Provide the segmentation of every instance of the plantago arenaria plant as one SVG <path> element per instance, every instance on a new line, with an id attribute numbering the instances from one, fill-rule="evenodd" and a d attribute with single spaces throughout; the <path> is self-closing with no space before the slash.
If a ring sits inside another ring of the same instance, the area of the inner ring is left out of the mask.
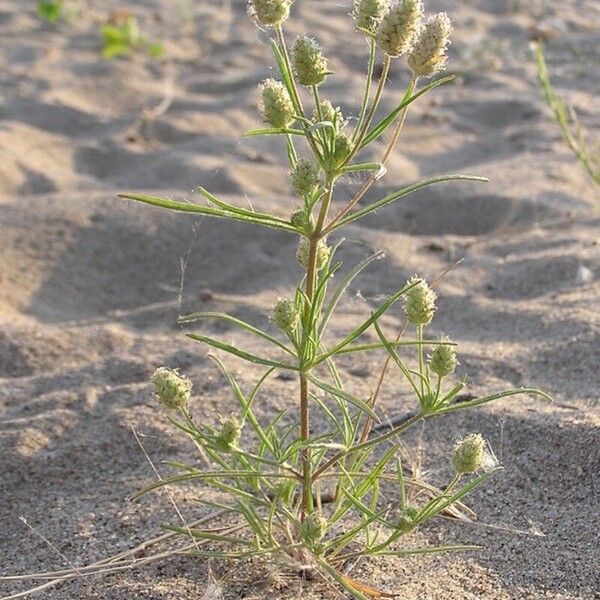
<path id="1" fill-rule="evenodd" d="M 356 558 L 463 550 L 471 546 L 414 547 L 409 533 L 436 516 L 460 506 L 462 498 L 497 470 L 486 441 L 477 434 L 466 437 L 448 455 L 447 464 L 455 473 L 442 491 L 427 485 L 427 497 L 412 493 L 424 484 L 405 474 L 399 455 L 400 435 L 423 421 L 521 394 L 546 395 L 537 389 L 517 388 L 466 401 L 457 401 L 466 383 L 451 381 L 457 364 L 455 342 L 425 335 L 436 313 L 436 294 L 425 280 L 417 276 L 402 284 L 354 329 L 339 339 L 330 335 L 328 326 L 344 293 L 355 277 L 382 255 L 378 252 L 357 265 L 332 289 L 332 280 L 341 263 L 336 260 L 337 236 L 344 227 L 377 212 L 422 188 L 453 180 L 486 181 L 482 176 L 444 175 L 413 183 L 373 202 L 358 206 L 368 190 L 382 177 L 412 102 L 452 77 L 420 83 L 444 68 L 451 27 L 446 13 L 426 17 L 421 0 L 359 0 L 353 8 L 357 31 L 366 38 L 369 50 L 364 95 L 352 129 L 340 111 L 320 95 L 331 73 L 324 51 L 312 37 L 300 36 L 289 49 L 283 29 L 292 4 L 289 0 L 251 0 L 250 12 L 257 25 L 274 33 L 271 47 L 280 76 L 260 84 L 260 111 L 267 127 L 247 132 L 249 136 L 272 136 L 283 141 L 289 164 L 291 187 L 298 202 L 281 208 L 284 216 L 259 212 L 223 201 L 203 188 L 198 189 L 208 203 L 202 205 L 134 193 L 122 196 L 166 209 L 219 218 L 280 230 L 297 238 L 298 283 L 293 297 L 274 300 L 273 333 L 227 314 L 205 311 L 181 318 L 182 323 L 218 318 L 263 340 L 266 352 L 260 355 L 197 332 L 187 336 L 261 369 L 251 390 L 245 391 L 219 357 L 212 357 L 227 380 L 240 411 L 211 423 L 195 421 L 190 404 L 192 383 L 176 371 L 160 368 L 153 377 L 156 396 L 170 414 L 169 421 L 192 440 L 207 463 L 205 469 L 191 464 L 173 464 L 178 473 L 150 485 L 138 495 L 165 485 L 197 482 L 225 494 L 228 500 L 217 505 L 227 510 L 240 532 L 233 537 L 195 528 L 175 529 L 199 540 L 215 542 L 215 549 L 202 555 L 236 558 L 259 556 L 278 564 L 294 564 L 332 579 L 355 598 L 381 597 L 382 593 L 347 576 L 345 567 Z M 385 431 L 373 426 L 380 419 L 376 394 L 362 399 L 343 382 L 336 363 L 339 357 L 372 351 L 386 354 L 415 395 L 413 416 Z M 283 370 L 294 376 L 297 383 L 297 408 L 263 420 L 256 409 L 271 376 Z M 392 60 L 404 55 L 413 74 L 401 102 L 389 114 L 376 118 Z M 397 307 L 401 299 L 407 324 L 403 335 L 391 338 L 385 331 L 380 318 Z M 350 201 L 335 198 L 335 185 L 350 173 L 363 173 L 363 181 Z M 389 131 L 389 139 L 379 162 L 359 162 L 362 151 Z M 374 68 L 380 54 L 383 62 L 382 75 L 373 90 Z M 217 506 L 201 496 L 199 502 Z"/>

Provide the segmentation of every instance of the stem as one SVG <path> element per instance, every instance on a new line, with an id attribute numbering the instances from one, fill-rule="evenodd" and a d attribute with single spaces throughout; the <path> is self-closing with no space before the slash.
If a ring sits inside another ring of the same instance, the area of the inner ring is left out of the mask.
<path id="1" fill-rule="evenodd" d="M 302 488 L 301 511 L 301 520 L 305 519 L 307 513 L 312 510 L 312 481 L 311 470 L 310 453 L 308 448 L 303 448 L 301 452 L 302 456 Z M 308 394 L 308 381 L 306 376 L 303 372 L 300 376 L 300 433 L 302 440 L 307 440 L 310 433 L 310 424 Z"/>
<path id="2" fill-rule="evenodd" d="M 292 138 L 290 134 L 286 134 L 286 139 L 290 168 L 294 169 L 297 164 L 297 154 Z"/>
<path id="3" fill-rule="evenodd" d="M 356 143 L 358 136 L 362 130 L 368 105 L 371 89 L 376 53 L 376 45 L 374 39 L 370 38 L 369 41 L 369 57 L 365 90 L 358 121 L 352 139 L 353 143 Z"/>
<path id="4" fill-rule="evenodd" d="M 311 88 L 315 105 L 315 111 L 319 122 L 324 120 L 319 91 L 317 85 L 312 85 Z M 329 132 L 325 132 L 322 130 L 319 131 L 319 136 L 321 139 L 320 143 L 321 143 L 325 151 L 325 155 L 333 152 L 333 135 L 329 135 Z M 332 139 L 330 145 L 328 138 Z"/>
<path id="5" fill-rule="evenodd" d="M 369 406 L 372 408 L 380 395 L 382 386 L 389 367 L 392 356 L 388 354 L 376 385 L 375 391 L 369 402 Z M 373 419 L 368 415 L 360 437 L 358 442 L 362 443 L 367 441 L 373 424 Z M 407 322 L 405 322 L 398 334 L 396 340 L 399 342 L 407 326 Z"/>
<path id="6" fill-rule="evenodd" d="M 430 415 L 423 415 L 419 413 L 409 419 L 402 424 L 386 433 L 363 443 L 361 443 L 346 450 L 341 451 L 335 455 L 323 465 L 317 469 L 313 475 L 313 479 L 317 479 L 332 466 L 344 457 L 355 452 L 363 450 L 374 445 L 376 445 L 390 438 L 403 432 L 419 421 Z"/>
<path id="7" fill-rule="evenodd" d="M 318 268 L 317 263 L 317 254 L 318 244 L 322 236 L 321 232 L 332 198 L 334 183 L 333 178 L 328 178 L 325 194 L 322 201 L 320 211 L 314 231 L 310 239 L 310 245 L 307 269 L 305 293 L 308 300 L 307 311 L 311 311 L 315 292 Z M 300 436 L 303 441 L 308 440 L 310 433 L 309 393 L 308 374 L 310 370 L 303 370 L 307 344 L 311 334 L 309 328 L 313 325 L 305 319 L 305 325 L 307 329 L 303 332 L 300 380 Z M 302 482 L 301 519 L 304 520 L 306 514 L 313 510 L 313 492 L 312 488 L 313 480 L 309 448 L 304 447 L 302 451 Z"/>
<path id="8" fill-rule="evenodd" d="M 304 116 L 304 112 L 295 81 L 293 76 L 293 72 L 290 59 L 281 24 L 278 24 L 275 28 L 279 45 L 284 59 L 285 64 L 289 74 L 292 88 L 292 102 L 299 115 Z"/>
<path id="9" fill-rule="evenodd" d="M 409 104 L 403 110 L 400 117 L 393 135 L 391 140 L 388 146 L 381 162 L 384 166 L 386 164 L 389 158 L 391 153 L 397 142 L 400 136 L 403 126 L 405 122 Z M 414 90 L 416 89 L 418 77 L 414 76 L 407 92 L 409 96 L 413 94 Z"/>
<path id="10" fill-rule="evenodd" d="M 315 104 L 316 112 L 320 121 L 323 121 L 323 115 L 322 110 L 318 88 L 316 85 L 312 85 L 311 87 Z"/>
<path id="11" fill-rule="evenodd" d="M 356 206 L 376 181 L 379 177 L 379 173 L 372 173 L 365 181 L 361 187 L 349 203 L 331 220 L 326 229 L 326 233 L 329 233 L 337 224 L 343 218 Z M 385 167 L 398 140 L 405 122 L 408 110 L 407 105 L 402 112 L 395 130 L 383 156 L 380 164 Z M 409 87 L 408 95 L 412 94 L 416 88 L 417 78 L 414 77 Z M 354 150 L 358 151 L 358 144 Z M 348 160 L 352 159 L 352 154 L 351 156 Z"/>
<path id="12" fill-rule="evenodd" d="M 456 474 L 452 480 L 448 485 L 444 491 L 444 495 L 445 495 L 449 494 L 458 483 L 461 479 L 461 475 L 457 474 Z"/>
<path id="13" fill-rule="evenodd" d="M 293 72 L 290 59 L 281 24 L 280 24 L 275 27 L 277 38 L 287 71 L 289 73 L 292 91 L 291 97 L 293 105 L 299 116 L 306 117 L 298 91 Z M 301 122 L 302 129 L 305 131 L 307 140 L 319 162 L 323 167 L 323 162 L 321 154 L 311 134 L 307 131 L 307 127 L 305 123 Z"/>
<path id="14" fill-rule="evenodd" d="M 344 166 L 350 162 L 357 153 L 371 124 L 379 105 L 388 76 L 391 62 L 390 56 L 386 54 L 384 57 L 382 73 L 378 83 L 378 85 L 373 103 L 363 124 L 362 129 L 357 137 L 356 142 L 352 151 L 348 157 L 344 162 Z"/>
<path id="15" fill-rule="evenodd" d="M 421 376 L 420 381 L 421 396 L 424 396 L 424 386 L 423 382 L 424 372 L 424 358 L 423 347 L 421 343 L 417 348 L 418 352 L 419 372 Z M 423 326 L 418 324 L 417 329 L 417 337 L 418 341 L 422 342 L 423 338 Z"/>
<path id="16" fill-rule="evenodd" d="M 330 175 L 326 184 L 326 191 L 322 202 L 321 207 L 315 228 L 313 236 L 317 241 L 323 238 L 327 234 L 323 229 L 324 223 L 331 203 L 335 181 Z"/>

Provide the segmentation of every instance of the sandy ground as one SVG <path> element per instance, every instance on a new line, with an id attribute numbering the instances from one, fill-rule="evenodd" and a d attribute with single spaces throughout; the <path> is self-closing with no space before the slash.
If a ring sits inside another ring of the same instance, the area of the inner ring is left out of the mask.
<path id="1" fill-rule="evenodd" d="M 118 191 L 143 189 L 188 199 L 199 183 L 230 200 L 268 207 L 285 216 L 293 208 L 280 145 L 272 139 L 241 140 L 241 131 L 258 126 L 256 83 L 272 71 L 266 39 L 246 18 L 243 0 L 192 2 L 193 21 L 184 21 L 171 1 L 88 2 L 89 10 L 72 25 L 47 26 L 35 16 L 34 3 L 0 0 L 0 508 L 0 575 L 24 573 L 90 563 L 160 533 L 161 524 L 177 520 L 166 495 L 159 493 L 133 504 L 125 499 L 153 476 L 131 431 L 134 425 L 152 459 L 189 458 L 192 449 L 167 427 L 151 399 L 149 376 L 161 363 L 182 368 L 195 381 L 194 414 L 207 420 L 234 407 L 226 385 L 201 347 L 178 334 L 177 315 L 204 307 L 228 311 L 266 327 L 274 297 L 290 292 L 299 273 L 292 265 L 295 241 L 286 235 L 169 214 L 115 200 Z M 373 199 L 400 185 L 432 174 L 459 172 L 489 175 L 491 184 L 446 185 L 429 189 L 348 230 L 344 257 L 350 265 L 377 247 L 388 254 L 357 282 L 341 308 L 332 333 L 342 333 L 414 272 L 431 277 L 462 257 L 465 263 L 442 281 L 434 334 L 448 333 L 460 342 L 461 374 L 469 373 L 471 390 L 479 394 L 527 384 L 541 387 L 556 397 L 553 406 L 525 398 L 427 424 L 421 433 L 425 474 L 434 482 L 444 474 L 453 439 L 476 429 L 488 436 L 506 471 L 470 500 L 483 525 L 435 524 L 416 535 L 423 544 L 447 540 L 486 546 L 475 554 L 363 564 L 358 575 L 403 599 L 596 599 L 600 585 L 599 522 L 600 416 L 600 263 L 598 194 L 562 142 L 537 90 L 528 39 L 537 31 L 548 36 L 548 56 L 559 90 L 569 96 L 593 139 L 600 129 L 600 7 L 597 1 L 430 0 L 430 10 L 448 10 L 457 25 L 450 63 L 457 82 L 436 91 L 410 113 L 404 139 Z M 38 594 L 51 600 L 79 598 L 207 599 L 208 565 L 201 560 L 181 557 L 129 572 L 67 583 Z M 360 94 L 365 45 L 352 32 L 349 1 L 297 0 L 289 33 L 311 32 L 326 46 L 336 75 L 323 90 L 351 116 Z M 166 42 L 169 59 L 165 65 L 142 58 L 109 62 L 99 59 L 98 24 L 114 7 L 131 7 L 148 33 Z M 335 598 L 330 587 L 293 580 L 280 592 L 266 592 L 262 565 L 242 569 L 214 562 L 211 567 L 227 598 Z M 342 364 L 358 392 L 372 388 L 383 357 L 375 355 Z M 274 378 L 271 394 L 260 400 L 265 415 L 293 402 L 294 382 Z M 382 396 L 381 410 L 390 416 L 406 409 L 391 377 Z M 401 64 L 394 66 L 386 109 L 399 100 L 408 78 Z M 144 110 L 158 105 L 171 89 L 174 101 L 154 123 L 139 123 Z M 177 502 L 189 520 L 202 514 L 180 490 Z M 257 350 L 256 344 L 230 329 L 206 328 Z M 248 385 L 257 374 L 237 362 L 234 371 Z M 0 582 L 3 596 L 25 589 L 27 584 Z M 384 321 L 391 331 L 401 322 L 398 311 Z M 347 181 L 337 201 L 349 196 L 357 181 Z M 52 548 L 19 520 L 19 515 L 53 544 Z M 417 448 L 420 438 L 412 436 L 407 446 Z"/>

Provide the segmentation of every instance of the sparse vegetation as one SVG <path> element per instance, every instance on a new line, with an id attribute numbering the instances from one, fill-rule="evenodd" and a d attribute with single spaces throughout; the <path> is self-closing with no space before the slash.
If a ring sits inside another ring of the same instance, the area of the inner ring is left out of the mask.
<path id="1" fill-rule="evenodd" d="M 71 21 L 74 17 L 74 13 L 72 9 L 67 6 L 64 0 L 39 0 L 37 7 L 37 12 L 40 18 L 52 24 L 56 24 L 61 20 Z"/>
<path id="2" fill-rule="evenodd" d="M 592 150 L 588 145 L 585 134 L 574 109 L 557 94 L 552 84 L 544 53 L 544 46 L 542 41 L 535 43 L 534 49 L 538 73 L 538 80 L 547 104 L 551 110 L 555 120 L 560 127 L 564 140 L 575 155 L 582 166 L 595 183 L 600 186 L 600 146 Z"/>
<path id="3" fill-rule="evenodd" d="M 162 43 L 149 40 L 141 34 L 137 19 L 132 15 L 126 15 L 125 17 L 114 20 L 102 26 L 101 31 L 103 41 L 102 56 L 107 59 L 111 59 L 121 57 L 129 57 L 136 51 L 142 51 L 154 58 L 159 58 L 164 55 L 165 49 Z"/>

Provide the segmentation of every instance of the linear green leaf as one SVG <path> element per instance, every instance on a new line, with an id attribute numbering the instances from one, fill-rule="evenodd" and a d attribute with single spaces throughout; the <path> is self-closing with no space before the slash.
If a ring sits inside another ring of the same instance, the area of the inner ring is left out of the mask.
<path id="1" fill-rule="evenodd" d="M 553 401 L 552 397 L 540 390 L 535 388 L 515 388 L 470 401 L 457 403 L 440 409 L 434 414 L 439 415 L 466 409 L 478 406 L 500 399 L 517 395 L 527 394 L 540 396 L 544 399 L 551 402 Z"/>
<path id="2" fill-rule="evenodd" d="M 322 335 L 328 323 L 330 318 L 341 298 L 352 281 L 368 266 L 374 261 L 382 259 L 385 255 L 384 251 L 379 251 L 369 256 L 351 270 L 342 280 L 335 290 L 331 299 L 324 310 L 319 326 L 320 335 Z"/>
<path id="3" fill-rule="evenodd" d="M 368 163 L 359 163 L 350 165 L 343 168 L 343 173 L 349 173 L 367 171 L 379 171 L 386 168 L 381 163 L 377 162 L 370 162 Z"/>
<path id="4" fill-rule="evenodd" d="M 389 341 L 388 343 L 389 347 L 422 346 L 451 345 L 452 343 L 447 341 L 433 340 L 404 340 L 402 341 Z M 372 342 L 374 343 L 359 344 L 346 347 L 336 352 L 337 355 L 341 354 L 354 353 L 378 349 L 382 349 L 386 347 L 386 343 L 382 343 Z"/>
<path id="5" fill-rule="evenodd" d="M 296 232 L 296 228 L 294 227 L 286 220 L 270 214 L 258 212 L 253 210 L 245 209 L 221 200 L 200 185 L 197 189 L 207 200 L 226 212 L 230 212 L 242 216 L 267 222 L 274 222 L 291 228 Z"/>
<path id="6" fill-rule="evenodd" d="M 161 479 L 154 482 L 145 487 L 131 496 L 130 500 L 135 500 L 151 491 L 168 485 L 195 480 L 206 480 L 233 477 L 240 477 L 256 475 L 256 471 L 243 471 L 235 470 L 225 471 L 203 472 L 196 470 L 196 472 L 177 475 Z"/>
<path id="7" fill-rule="evenodd" d="M 254 326 L 244 321 L 230 315 L 223 313 L 208 311 L 202 311 L 179 317 L 178 323 L 183 324 L 190 323 L 202 319 L 215 319 L 227 321 L 240 327 L 266 340 L 282 349 L 287 353 L 295 356 L 294 352 L 280 341 Z"/>
<path id="8" fill-rule="evenodd" d="M 298 367 L 288 364 L 263 358 L 237 348 L 236 347 L 216 339 L 198 334 L 185 334 L 191 339 L 201 342 L 234 355 L 248 362 L 255 364 L 280 368 L 285 370 L 298 371 Z"/>
<path id="9" fill-rule="evenodd" d="M 370 406 L 366 402 L 354 395 L 346 391 L 322 381 L 312 375 L 308 375 L 308 377 L 316 386 L 325 391 L 338 398 L 346 401 L 368 414 L 372 418 L 379 422 L 379 418 Z"/>
<path id="10" fill-rule="evenodd" d="M 408 284 L 389 297 L 365 322 L 335 346 L 335 347 L 324 354 L 318 356 L 315 360 L 315 365 L 338 353 L 341 349 L 345 347 L 361 335 L 390 308 L 392 304 L 396 302 L 402 295 L 418 284 L 421 280 L 417 280 Z"/>
<path id="11" fill-rule="evenodd" d="M 373 511 L 358 499 L 355 495 L 351 494 L 348 490 L 342 488 L 342 491 L 349 501 L 353 505 L 364 515 L 385 525 L 388 527 L 392 527 L 393 525 L 385 520 L 382 515 L 387 511 L 382 511 L 378 514 Z"/>
<path id="12" fill-rule="evenodd" d="M 438 183 L 453 181 L 466 181 L 489 182 L 488 178 L 480 176 L 462 175 L 449 175 L 431 178 L 405 187 L 393 193 L 378 201 L 368 205 L 362 209 L 352 213 L 339 221 L 335 226 L 334 230 L 353 222 L 394 202 L 419 190 Z"/>
<path id="13" fill-rule="evenodd" d="M 397 550 L 381 551 L 373 552 L 378 556 L 394 556 L 399 557 L 403 556 L 420 555 L 449 552 L 456 552 L 481 550 L 484 546 L 470 545 L 448 545 L 446 546 L 442 546 L 427 548 L 421 548 Z M 365 554 L 372 554 L 368 550 Z"/>
<path id="14" fill-rule="evenodd" d="M 501 470 L 499 467 L 493 470 L 482 474 L 472 479 L 455 493 L 451 495 L 445 494 L 439 497 L 433 499 L 419 511 L 416 519 L 416 523 L 420 524 L 432 518 L 462 498 L 491 477 L 491 476 Z"/>
<path id="15" fill-rule="evenodd" d="M 242 539 L 238 537 L 233 537 L 225 535 L 221 533 L 217 533 L 169 525 L 166 525 L 164 528 L 170 531 L 186 535 L 190 535 L 195 538 L 211 540 L 230 543 L 236 545 L 252 546 L 251 542 Z"/>
<path id="16" fill-rule="evenodd" d="M 136 201 L 173 211 L 191 213 L 218 218 L 235 220 L 241 222 L 253 223 L 276 229 L 297 233 L 296 228 L 282 220 L 277 220 L 273 218 L 269 219 L 257 217 L 257 213 L 250 211 L 246 215 L 239 213 L 225 211 L 188 202 L 175 201 L 167 198 L 163 198 L 139 193 L 127 192 L 128 193 L 119 194 L 118 197 Z"/>
<path id="17" fill-rule="evenodd" d="M 456 78 L 453 74 L 439 79 L 431 83 L 416 93 L 410 96 L 405 96 L 400 104 L 371 130 L 366 136 L 361 145 L 361 149 L 370 144 L 381 136 L 395 120 L 404 108 L 405 108 L 411 104 L 420 97 L 435 88 L 451 81 Z"/>
<path id="18" fill-rule="evenodd" d="M 298 129 L 290 128 L 265 128 L 263 129 L 256 129 L 250 130 L 244 133 L 244 137 L 252 137 L 268 135 L 287 134 L 292 135 L 303 136 L 304 138 L 305 134 L 304 131 Z"/>

